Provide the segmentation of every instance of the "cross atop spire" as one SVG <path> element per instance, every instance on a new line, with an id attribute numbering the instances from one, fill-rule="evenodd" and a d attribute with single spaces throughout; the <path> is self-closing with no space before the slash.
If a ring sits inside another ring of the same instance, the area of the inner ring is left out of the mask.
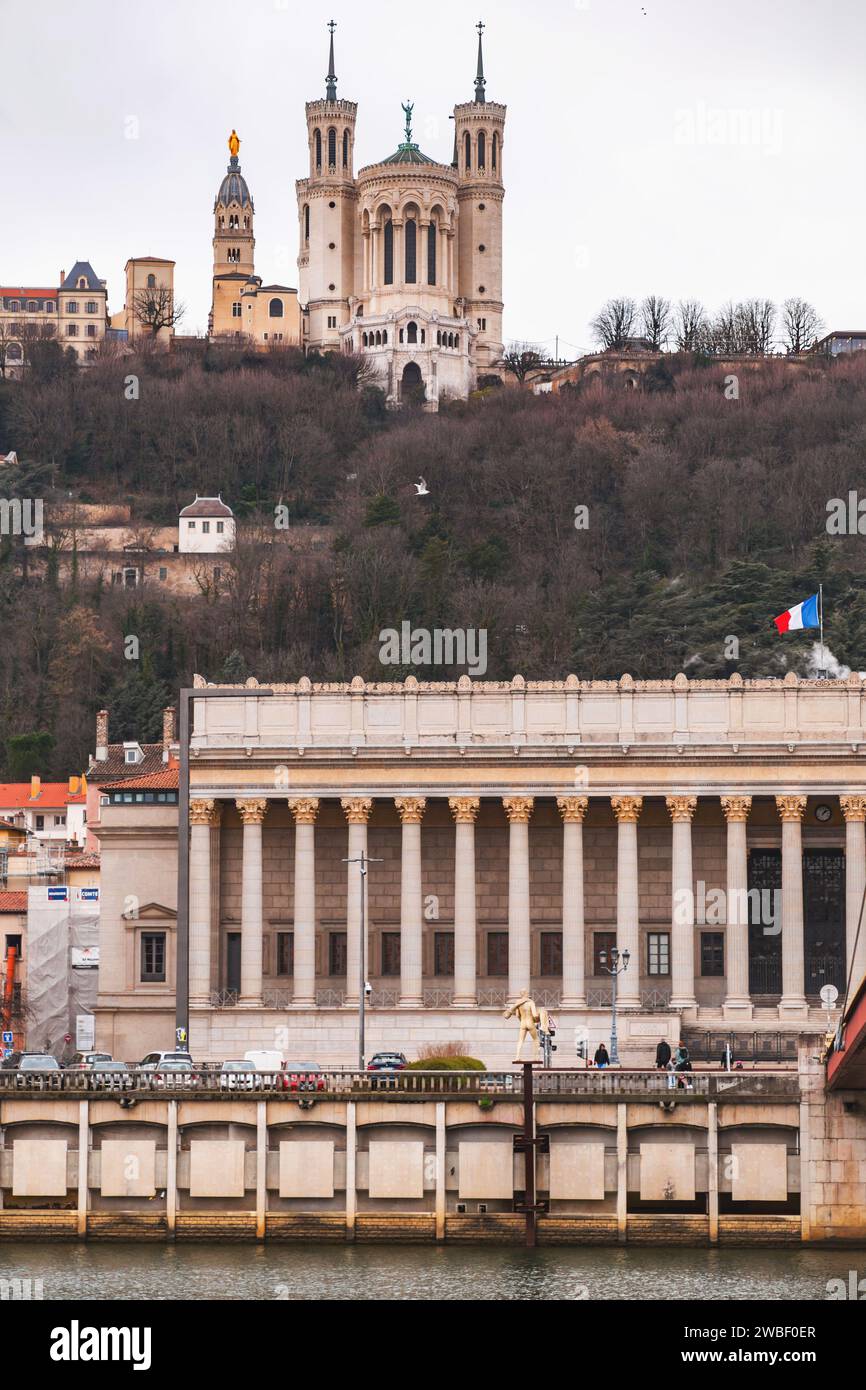
<path id="1" fill-rule="evenodd" d="M 485 103 L 485 88 L 486 84 L 484 75 L 483 62 L 482 35 L 486 26 L 480 19 L 476 27 L 478 34 L 478 50 L 477 69 L 475 81 L 475 99 L 476 103 Z"/>
<path id="2" fill-rule="evenodd" d="M 334 68 L 335 63 L 334 54 L 334 40 L 333 36 L 336 25 L 335 21 L 330 20 L 327 26 L 330 32 L 329 70 L 326 79 L 326 99 L 334 102 L 337 98 L 337 80 Z"/>

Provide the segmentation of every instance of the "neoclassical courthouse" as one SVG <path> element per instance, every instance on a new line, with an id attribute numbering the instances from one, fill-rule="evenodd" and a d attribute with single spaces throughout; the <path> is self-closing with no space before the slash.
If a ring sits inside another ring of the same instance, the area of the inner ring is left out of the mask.
<path id="1" fill-rule="evenodd" d="M 527 990 L 554 1008 L 559 1027 L 559 1065 L 573 1062 L 575 1028 L 595 1043 L 610 1036 L 610 981 L 603 966 L 612 944 L 631 955 L 618 983 L 623 1063 L 650 1063 L 658 1037 L 677 1038 L 683 1026 L 795 1035 L 824 1031 L 819 989 L 866 974 L 866 933 L 856 934 L 866 880 L 866 684 L 861 680 L 807 682 L 792 675 L 780 680 L 620 681 L 501 682 L 312 684 L 308 679 L 216 700 L 198 677 L 190 758 L 190 1039 L 197 1059 L 239 1056 L 250 1046 L 279 1047 L 289 1059 L 351 1063 L 356 1056 L 361 937 L 361 851 L 370 856 L 365 921 L 365 974 L 371 986 L 366 1051 L 397 1047 L 411 1056 L 425 1043 L 458 1040 L 492 1067 L 508 1063 L 515 1041 L 502 1006 Z M 96 1044 L 134 1059 L 173 1038 L 176 955 L 177 797 L 146 789 L 171 786 L 171 773 L 157 773 L 104 796 L 97 828 L 102 852 L 102 935 Z"/>

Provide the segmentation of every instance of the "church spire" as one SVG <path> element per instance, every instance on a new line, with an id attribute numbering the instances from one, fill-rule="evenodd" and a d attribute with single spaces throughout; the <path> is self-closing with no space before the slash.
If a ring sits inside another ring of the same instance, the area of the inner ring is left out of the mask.
<path id="1" fill-rule="evenodd" d="M 337 80 L 334 68 L 335 63 L 334 54 L 334 31 L 337 25 L 332 19 L 328 24 L 330 35 L 329 68 L 326 80 L 326 100 L 331 101 L 337 101 Z"/>
<path id="2" fill-rule="evenodd" d="M 485 88 L 486 84 L 484 75 L 483 62 L 482 36 L 485 25 L 480 20 L 476 27 L 479 35 L 478 42 L 478 48 L 477 69 L 475 81 L 475 103 L 485 103 Z"/>

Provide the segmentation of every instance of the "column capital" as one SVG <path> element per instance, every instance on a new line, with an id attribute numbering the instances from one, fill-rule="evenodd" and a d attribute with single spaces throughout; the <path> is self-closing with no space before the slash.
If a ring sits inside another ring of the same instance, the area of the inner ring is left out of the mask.
<path id="1" fill-rule="evenodd" d="M 643 802 L 642 796 L 613 796 L 610 801 L 616 818 L 619 823 L 636 823 L 641 813 Z"/>
<path id="2" fill-rule="evenodd" d="M 534 798 L 530 796 L 507 796 L 502 798 L 502 803 L 510 824 L 528 824 L 534 808 Z"/>
<path id="3" fill-rule="evenodd" d="M 295 824 L 314 824 L 318 813 L 320 799 L 316 797 L 287 798 L 287 804 L 294 818 Z"/>
<path id="4" fill-rule="evenodd" d="M 395 797 L 394 803 L 400 817 L 402 824 L 420 824 L 426 805 L 426 798 L 417 796 Z"/>
<path id="5" fill-rule="evenodd" d="M 803 795 L 777 795 L 775 799 L 780 818 L 784 822 L 801 822 L 807 805 L 807 797 Z"/>
<path id="6" fill-rule="evenodd" d="M 745 822 L 748 818 L 752 804 L 752 797 L 748 795 L 732 795 L 730 796 L 721 796 L 720 800 L 724 814 L 728 823 L 737 822 Z"/>
<path id="7" fill-rule="evenodd" d="M 341 799 L 341 806 L 349 824 L 366 825 L 369 819 L 372 809 L 372 797 L 346 797 Z"/>
<path id="8" fill-rule="evenodd" d="M 666 805 L 673 823 L 690 823 L 696 810 L 697 802 L 697 797 L 693 795 L 679 795 L 666 797 Z"/>
<path id="9" fill-rule="evenodd" d="M 236 800 L 236 807 L 245 825 L 260 825 L 264 820 L 268 807 L 268 800 L 264 798 L 242 798 Z"/>
<path id="10" fill-rule="evenodd" d="M 215 826 L 221 822 L 222 804 L 212 798 L 196 798 L 189 801 L 189 824 L 194 825 Z"/>
<path id="11" fill-rule="evenodd" d="M 846 822 L 863 822 L 866 818 L 866 796 L 854 795 L 845 795 L 838 798 Z"/>
<path id="12" fill-rule="evenodd" d="M 589 799 L 585 796 L 563 796 L 557 798 L 557 806 L 564 823 L 583 823 L 588 809 Z"/>
<path id="13" fill-rule="evenodd" d="M 449 808 L 456 824 L 474 824 L 480 808 L 480 798 L 471 796 L 449 797 Z"/>

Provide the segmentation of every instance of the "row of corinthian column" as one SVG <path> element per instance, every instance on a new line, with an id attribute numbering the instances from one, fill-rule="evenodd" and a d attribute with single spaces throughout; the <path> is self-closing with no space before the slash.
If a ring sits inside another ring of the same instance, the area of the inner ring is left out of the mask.
<path id="1" fill-rule="evenodd" d="M 556 797 L 563 825 L 562 929 L 562 1008 L 586 1007 L 583 823 L 590 803 L 586 795 Z M 691 823 L 698 802 L 695 794 L 665 797 L 672 824 L 671 1007 L 696 1008 L 694 957 L 695 905 L 693 887 Z M 727 827 L 726 1012 L 749 1011 L 749 927 L 746 823 L 753 803 L 750 795 L 721 796 Z M 779 1014 L 795 1017 L 805 1010 L 801 823 L 808 799 L 801 794 L 775 797 L 782 824 L 782 995 Z M 458 795 L 447 800 L 455 823 L 453 1007 L 477 1006 L 475 826 L 481 799 Z M 316 1002 L 315 933 L 316 929 L 315 834 L 318 797 L 286 798 L 294 819 L 294 1006 L 311 1008 Z M 420 827 L 426 806 L 425 796 L 401 796 L 394 800 L 402 825 L 400 1005 L 412 1009 L 422 1006 L 423 893 Z M 262 827 L 269 800 L 255 797 L 235 800 L 243 825 L 241 916 L 241 1006 L 262 1007 L 263 911 Z M 211 992 L 211 828 L 220 822 L 221 803 L 197 797 L 190 804 L 190 1003 L 208 1004 Z M 530 913 L 529 824 L 534 807 L 533 796 L 516 795 L 501 798 L 509 823 L 508 880 L 508 990 L 510 999 L 530 990 Z M 619 978 L 619 1001 L 624 1008 L 640 1007 L 640 953 L 637 825 L 644 801 L 641 796 L 622 795 L 610 798 L 617 823 L 616 928 L 619 951 L 629 950 L 634 967 Z M 866 796 L 841 796 L 840 802 L 846 822 L 846 931 L 849 969 L 866 878 Z M 362 879 L 355 862 L 347 864 L 347 960 L 345 1004 L 357 1006 L 360 972 Z M 348 860 L 356 860 L 367 851 L 367 827 L 374 800 L 361 796 L 340 800 L 348 826 Z M 861 932 L 853 974 L 855 984 L 866 970 L 866 932 Z"/>

